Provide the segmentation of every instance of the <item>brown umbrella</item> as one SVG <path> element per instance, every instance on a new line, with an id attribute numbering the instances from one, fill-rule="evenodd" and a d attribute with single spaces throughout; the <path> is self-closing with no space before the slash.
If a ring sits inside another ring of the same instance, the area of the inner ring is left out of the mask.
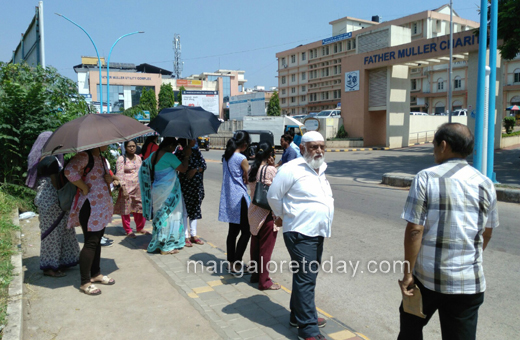
<path id="1" fill-rule="evenodd" d="M 45 144 L 42 151 L 42 156 L 57 154 L 73 153 L 96 148 L 118 142 L 129 140 L 142 135 L 153 132 L 153 130 L 134 119 L 120 114 L 88 114 L 64 124 L 55 131 Z"/>

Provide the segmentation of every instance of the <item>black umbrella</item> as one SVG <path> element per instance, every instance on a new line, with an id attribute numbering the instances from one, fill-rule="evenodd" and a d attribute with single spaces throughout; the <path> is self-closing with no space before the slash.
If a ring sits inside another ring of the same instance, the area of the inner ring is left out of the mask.
<path id="1" fill-rule="evenodd" d="M 195 139 L 200 136 L 216 133 L 221 123 L 216 115 L 199 107 L 180 106 L 173 108 L 162 109 L 158 116 L 151 121 L 148 126 L 158 132 L 163 137 L 174 137 L 191 139 Z"/>

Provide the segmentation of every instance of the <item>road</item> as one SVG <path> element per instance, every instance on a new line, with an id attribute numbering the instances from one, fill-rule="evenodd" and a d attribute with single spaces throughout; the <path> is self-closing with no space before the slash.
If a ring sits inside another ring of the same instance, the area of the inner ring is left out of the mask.
<path id="1" fill-rule="evenodd" d="M 332 187 L 335 200 L 335 213 L 331 238 L 325 241 L 323 260 L 332 260 L 334 273 L 320 272 L 316 294 L 317 307 L 372 339 L 396 339 L 399 328 L 399 318 L 398 309 L 401 298 L 397 282 L 402 276 L 399 267 L 393 272 L 393 262 L 403 260 L 403 236 L 405 223 L 400 216 L 408 190 L 379 185 L 382 174 L 388 172 L 413 173 L 433 165 L 432 146 L 428 145 L 398 150 L 343 153 L 327 153 L 327 176 Z M 494 231 L 492 239 L 484 255 L 484 266 L 488 288 L 485 295 L 486 301 L 480 310 L 478 332 L 478 338 L 490 338 L 511 339 L 518 338 L 520 330 L 516 317 L 520 314 L 519 297 L 517 283 L 520 279 L 520 226 L 518 222 L 520 205 L 516 204 L 499 202 L 500 227 Z M 223 151 L 212 151 L 202 153 L 208 161 L 208 169 L 205 174 L 206 197 L 202 207 L 203 218 L 199 228 L 199 235 L 224 250 L 228 225 L 218 221 L 218 209 L 222 172 L 220 160 Z M 497 152 L 496 172 L 499 181 L 510 184 L 520 184 L 520 149 Z M 278 262 L 289 259 L 282 236 L 278 237 L 272 260 Z M 425 339 L 440 339 L 439 319 L 434 316 L 425 330 Z M 275 281 L 290 289 L 292 280 L 287 268 L 271 275 Z M 347 264 L 346 271 L 341 261 Z M 250 259 L 247 252 L 245 260 Z"/>

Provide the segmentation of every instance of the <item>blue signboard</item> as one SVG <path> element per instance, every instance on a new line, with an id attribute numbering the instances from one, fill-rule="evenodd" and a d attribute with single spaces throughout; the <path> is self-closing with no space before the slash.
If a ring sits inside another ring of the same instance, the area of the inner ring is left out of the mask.
<path id="1" fill-rule="evenodd" d="M 322 41 L 322 45 L 324 45 L 333 43 L 347 39 L 351 38 L 352 36 L 352 32 L 347 32 L 349 33 L 345 33 L 331 37 L 332 38 L 323 39 Z"/>
<path id="2" fill-rule="evenodd" d="M 150 112 L 148 111 L 143 111 L 143 113 L 139 113 L 133 117 L 139 121 L 146 121 L 146 122 L 150 121 Z"/>

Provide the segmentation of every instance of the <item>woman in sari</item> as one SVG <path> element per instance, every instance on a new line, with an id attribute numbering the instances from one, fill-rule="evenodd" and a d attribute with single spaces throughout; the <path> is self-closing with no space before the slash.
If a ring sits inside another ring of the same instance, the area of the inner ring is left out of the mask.
<path id="1" fill-rule="evenodd" d="M 152 237 L 147 250 L 150 254 L 160 249 L 161 255 L 175 254 L 185 246 L 185 240 L 186 214 L 179 180 L 176 171 L 183 173 L 188 170 L 191 150 L 196 141 L 191 140 L 185 151 L 185 157 L 182 162 L 173 153 L 178 143 L 174 137 L 165 137 L 158 150 L 150 155 L 142 164 L 139 174 L 139 180 L 141 191 L 143 210 L 143 216 L 148 220 L 152 220 L 153 228 Z"/>

